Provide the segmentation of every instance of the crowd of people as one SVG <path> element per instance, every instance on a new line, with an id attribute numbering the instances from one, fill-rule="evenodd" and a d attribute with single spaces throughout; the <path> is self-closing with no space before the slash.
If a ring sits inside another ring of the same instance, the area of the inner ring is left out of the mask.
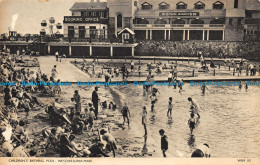
<path id="1" fill-rule="evenodd" d="M 98 114 L 99 100 L 97 92 L 98 88 L 95 88 L 92 97 L 92 103 L 89 103 L 82 113 L 81 108 L 81 99 L 78 91 L 76 90 L 71 100 L 76 106 L 72 107 L 69 112 L 60 104 L 59 99 L 52 99 L 51 103 L 43 103 L 39 97 L 43 95 L 48 97 L 57 96 L 61 93 L 61 89 L 59 85 L 60 81 L 57 79 L 56 72 L 56 67 L 53 68 L 52 78 L 42 73 L 40 69 L 34 68 L 27 69 L 17 67 L 17 62 L 24 62 L 25 59 L 19 55 L 10 54 L 10 50 L 1 50 L 0 63 L 1 68 L 0 77 L 0 81 L 6 84 L 1 84 L 1 87 L 3 95 L 3 105 L 1 105 L 0 119 L 0 150 L 1 156 L 8 157 L 23 157 L 44 156 L 39 150 L 44 150 L 45 153 L 51 150 L 53 150 L 62 157 L 100 157 L 102 156 L 109 157 L 108 153 L 112 151 L 115 158 L 116 143 L 115 138 L 111 135 L 109 131 L 104 128 L 99 130 L 99 140 L 94 141 L 93 145 L 87 146 L 75 143 L 76 134 L 81 134 L 85 131 L 94 132 L 93 128 L 94 120 L 98 120 Z M 49 123 L 46 127 L 42 129 L 39 141 L 29 136 L 28 119 L 31 111 L 37 111 L 45 109 Z M 23 83 L 35 83 L 37 84 L 26 85 Z M 40 144 L 41 140 L 45 144 Z"/>
<path id="2" fill-rule="evenodd" d="M 205 41 L 207 42 L 201 41 L 183 41 L 179 42 L 167 41 L 142 41 L 137 47 L 137 55 L 142 56 L 161 56 L 184 57 L 198 57 L 197 51 L 202 51 L 202 52 L 205 57 L 220 58 L 246 58 L 253 55 L 257 55 L 257 43 L 255 42 L 235 42 L 213 41 Z"/>
<path id="3" fill-rule="evenodd" d="M 0 56 L 1 73 L 0 75 L 1 82 L 15 82 L 15 85 L 6 85 L 3 90 L 4 95 L 4 106 L 1 112 L 1 127 L 0 132 L 3 156 L 15 156 L 22 157 L 37 156 L 36 147 L 27 150 L 26 146 L 33 143 L 30 139 L 26 130 L 26 119 L 29 115 L 30 111 L 40 108 L 45 108 L 49 118 L 50 125 L 43 129 L 41 135 L 44 142 L 45 140 L 44 150 L 53 149 L 62 157 L 109 157 L 108 153 L 112 152 L 114 157 L 116 157 L 117 143 L 115 139 L 108 129 L 103 128 L 98 130 L 99 138 L 92 145 L 88 146 L 75 142 L 76 136 L 87 132 L 93 132 L 94 128 L 95 120 L 98 120 L 99 107 L 109 107 L 99 100 L 98 87 L 93 90 L 91 102 L 82 109 L 80 91 L 75 90 L 71 100 L 75 105 L 69 109 L 65 107 L 61 104 L 59 99 L 55 99 L 50 105 L 45 104 L 34 94 L 53 96 L 61 94 L 61 90 L 59 86 L 50 85 L 26 86 L 21 85 L 23 81 L 30 82 L 44 82 L 61 83 L 57 78 L 58 73 L 56 64 L 52 69 L 51 78 L 42 73 L 40 69 L 28 69 L 16 67 L 16 63 L 24 61 L 20 54 L 12 55 L 6 49 Z M 150 85 L 143 85 L 143 95 L 150 99 L 151 103 L 151 114 L 157 109 L 155 107 L 158 100 L 157 95 L 161 92 L 151 84 L 154 80 L 154 75 L 152 70 L 152 64 L 147 64 L 147 71 L 148 75 L 146 80 Z M 102 74 L 107 82 L 111 81 L 111 77 L 118 76 L 120 71 L 123 80 L 128 77 L 128 74 L 138 69 L 132 60 L 127 66 L 124 63 L 121 68 L 119 67 L 112 68 L 107 62 L 106 70 Z M 190 111 L 190 117 L 188 121 L 188 126 L 190 129 L 190 134 L 193 135 L 194 129 L 198 127 L 200 116 L 199 111 L 200 107 L 194 98 L 189 97 L 188 100 L 191 104 Z M 252 64 L 245 64 L 242 60 L 238 65 L 232 61 L 224 60 L 224 67 L 232 66 L 236 69 L 238 74 L 241 74 L 241 70 L 245 69 L 247 74 L 252 76 L 256 75 L 257 66 Z M 175 82 L 174 88 L 179 88 L 181 93 L 183 87 L 182 84 L 183 80 L 178 79 L 177 65 L 171 68 L 168 77 L 168 82 Z M 210 157 L 208 143 L 197 147 L 195 151 L 191 154 L 191 157 Z M 196 45 L 188 44 L 189 48 L 187 52 L 194 52 L 194 56 L 198 56 L 202 59 L 205 57 L 211 57 L 206 50 L 202 49 L 196 50 Z M 161 129 L 159 133 L 161 137 L 161 148 L 164 158 L 169 146 L 165 130 Z M 130 129 L 130 110 L 126 102 L 122 107 L 121 111 L 123 118 L 123 127 L 126 122 Z M 145 145 L 148 136 L 147 123 L 147 116 L 148 112 L 146 106 L 143 106 L 142 123 L 144 129 Z M 167 116 L 169 120 L 172 120 L 173 98 L 169 96 Z M 223 51 L 224 45 L 220 45 L 216 43 L 205 45 L 217 50 Z M 234 42 L 225 47 L 229 47 L 229 52 L 232 52 L 232 48 L 237 46 Z M 185 44 L 174 46 L 176 51 L 179 46 L 184 50 Z M 95 75 L 95 69 L 96 59 L 94 59 L 92 64 Z M 8 131 L 12 132 L 12 137 L 5 137 Z M 206 66 L 205 60 L 201 60 L 201 65 Z M 206 86 L 202 86 L 202 93 L 205 93 Z M 83 71 L 88 66 L 83 62 Z M 218 54 L 226 55 L 226 52 L 219 52 Z M 24 111 L 25 113 L 25 118 L 21 117 Z M 149 42 L 152 44 L 157 44 L 155 41 Z M 233 51 L 238 53 L 238 47 Z M 112 106 L 108 109 L 110 109 L 115 105 L 111 102 Z M 166 45 L 165 47 L 172 48 L 168 45 Z M 74 65 L 79 65 L 76 61 Z M 160 64 L 162 70 L 163 68 Z"/>

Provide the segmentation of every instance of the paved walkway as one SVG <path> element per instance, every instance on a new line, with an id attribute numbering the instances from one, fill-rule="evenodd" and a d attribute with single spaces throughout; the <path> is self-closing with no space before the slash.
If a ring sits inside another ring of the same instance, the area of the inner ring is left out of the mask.
<path id="1" fill-rule="evenodd" d="M 72 64 L 71 65 L 70 61 L 74 61 L 74 59 L 62 59 L 62 62 L 56 62 L 56 60 L 54 56 L 50 56 L 46 57 L 39 57 L 40 67 L 42 72 L 46 74 L 47 74 L 49 78 L 51 75 L 51 70 L 55 64 L 56 66 L 57 64 L 58 78 L 63 82 L 67 82 L 65 81 L 77 83 L 78 81 L 85 82 L 95 82 L 97 81 L 104 82 L 104 78 L 92 78 L 87 74 L 76 67 Z M 183 78 L 184 82 L 195 81 L 241 81 L 239 80 L 246 81 L 250 81 L 260 80 L 260 76 L 225 76 L 215 75 L 217 76 L 205 76 L 191 77 L 187 77 Z M 135 81 L 139 81 L 141 82 L 146 81 L 146 77 L 130 77 L 126 80 L 128 83 L 132 83 Z M 155 77 L 154 81 L 167 81 L 167 77 Z M 120 76 L 112 79 L 113 82 L 121 82 L 122 80 L 122 76 Z M 117 61 L 125 61 L 121 59 L 122 60 L 114 60 Z M 104 61 L 108 61 L 106 60 L 101 60 Z"/>
<path id="2" fill-rule="evenodd" d="M 54 65 L 58 66 L 57 67 L 58 77 L 56 77 L 62 81 L 60 82 L 67 82 L 65 81 L 71 82 L 84 81 L 82 82 L 88 81 L 90 77 L 79 69 L 74 66 L 75 65 L 70 64 L 69 60 L 65 59 L 61 61 L 63 62 L 57 62 L 54 56 L 46 56 L 44 57 L 38 57 L 39 62 L 41 71 L 49 77 L 51 76 L 51 71 Z"/>

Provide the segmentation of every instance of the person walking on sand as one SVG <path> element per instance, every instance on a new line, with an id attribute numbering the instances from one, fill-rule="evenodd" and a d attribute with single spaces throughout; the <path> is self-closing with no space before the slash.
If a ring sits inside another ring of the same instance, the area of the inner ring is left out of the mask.
<path id="1" fill-rule="evenodd" d="M 55 53 L 56 61 L 58 61 L 59 56 L 59 52 L 58 51 Z"/>
<path id="2" fill-rule="evenodd" d="M 146 123 L 147 125 L 147 113 L 145 105 L 143 108 L 142 119 L 142 123 L 144 127 L 145 132 L 145 136 L 144 134 L 145 138 L 148 134 L 147 133 Z"/>
<path id="3" fill-rule="evenodd" d="M 98 87 L 95 87 L 95 89 L 92 94 L 92 102 L 94 106 L 95 110 L 95 119 L 97 119 L 98 115 L 98 107 L 99 99 L 97 91 L 98 91 Z"/>
<path id="4" fill-rule="evenodd" d="M 123 126 L 124 126 L 126 119 L 128 123 L 128 125 L 129 129 L 130 128 L 130 124 L 129 117 L 131 116 L 130 113 L 129 109 L 126 103 L 125 104 L 123 107 L 121 113 L 122 111 L 123 121 L 124 119 Z"/>
<path id="5" fill-rule="evenodd" d="M 161 149 L 164 157 L 166 157 L 166 152 L 168 149 L 168 142 L 166 134 L 165 136 L 165 132 L 162 128 L 159 132 L 159 133 L 161 137 Z"/>

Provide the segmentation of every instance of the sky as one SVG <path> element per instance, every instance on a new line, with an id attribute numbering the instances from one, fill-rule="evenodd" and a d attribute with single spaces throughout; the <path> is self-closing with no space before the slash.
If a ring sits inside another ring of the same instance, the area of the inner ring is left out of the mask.
<path id="1" fill-rule="evenodd" d="M 51 17 L 55 17 L 56 23 L 63 23 L 63 16 L 71 16 L 71 12 L 69 10 L 75 2 L 87 2 L 90 0 L 0 0 L 0 34 L 4 33 L 8 33 L 8 26 L 12 30 L 16 31 L 19 33 L 24 34 L 28 33 L 33 34 L 39 34 L 41 29 L 41 24 L 42 20 L 47 20 Z M 63 29 L 59 32 L 63 33 Z"/>
<path id="2" fill-rule="evenodd" d="M 87 2 L 91 0 L 0 0 L 0 34 L 4 33 L 8 33 L 8 28 L 22 34 L 30 33 L 31 34 L 39 34 L 41 29 L 41 25 L 42 20 L 47 20 L 51 17 L 55 17 L 56 23 L 63 23 L 63 16 L 71 16 L 71 12 L 69 10 L 75 2 Z M 63 33 L 63 30 L 60 30 L 60 33 Z M 107 0 L 100 0 L 105 1 Z"/>

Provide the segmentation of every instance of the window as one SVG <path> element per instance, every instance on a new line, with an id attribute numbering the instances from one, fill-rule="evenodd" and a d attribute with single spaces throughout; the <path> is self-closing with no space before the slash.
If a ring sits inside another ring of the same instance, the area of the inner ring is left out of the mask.
<path id="1" fill-rule="evenodd" d="M 74 26 L 68 26 L 68 37 L 70 38 L 74 38 L 75 33 L 74 28 Z"/>
<path id="2" fill-rule="evenodd" d="M 152 9 L 152 5 L 146 2 L 142 4 L 142 9 L 145 10 Z"/>
<path id="3" fill-rule="evenodd" d="M 200 19 L 195 19 L 191 21 L 191 24 L 204 24 L 204 21 Z"/>
<path id="4" fill-rule="evenodd" d="M 89 12 L 81 12 L 81 16 L 84 17 L 89 16 Z"/>
<path id="5" fill-rule="evenodd" d="M 117 26 L 118 28 L 122 28 L 123 24 L 122 26 L 123 22 L 123 19 L 122 14 L 118 14 L 117 17 Z"/>
<path id="6" fill-rule="evenodd" d="M 241 25 L 242 20 L 240 19 L 242 18 L 238 18 L 238 20 L 237 24 L 240 25 Z"/>
<path id="7" fill-rule="evenodd" d="M 224 4 L 222 2 L 218 1 L 213 4 L 213 9 L 217 9 L 220 10 L 224 8 Z"/>
<path id="8" fill-rule="evenodd" d="M 129 34 L 130 33 L 123 33 L 122 35 L 123 39 L 130 39 Z"/>
<path id="9" fill-rule="evenodd" d="M 219 19 L 214 19 L 210 21 L 210 24 L 225 24 L 225 19 L 223 18 Z"/>
<path id="10" fill-rule="evenodd" d="M 134 6 L 137 6 L 138 4 L 136 0 L 134 3 Z"/>
<path id="11" fill-rule="evenodd" d="M 194 5 L 194 9 L 204 9 L 205 8 L 205 4 L 199 1 L 200 2 L 195 3 Z"/>
<path id="12" fill-rule="evenodd" d="M 185 20 L 179 19 L 175 19 L 177 20 L 173 20 L 172 23 L 173 24 L 185 24 Z"/>
<path id="13" fill-rule="evenodd" d="M 154 24 L 167 24 L 167 20 L 163 19 L 156 19 L 154 22 Z"/>
<path id="14" fill-rule="evenodd" d="M 171 6 L 170 5 L 164 2 L 163 2 L 159 4 L 159 9 L 167 9 Z"/>
<path id="15" fill-rule="evenodd" d="M 185 3 L 181 1 L 182 2 L 177 3 L 176 5 L 176 9 L 186 9 L 187 8 L 187 4 L 185 4 Z"/>
<path id="16" fill-rule="evenodd" d="M 92 38 L 92 39 L 97 37 L 97 31 L 96 26 L 90 26 L 89 29 L 90 34 L 90 38 Z"/>
<path id="17" fill-rule="evenodd" d="M 104 12 L 101 12 L 99 13 L 101 18 L 104 18 Z"/>
<path id="18" fill-rule="evenodd" d="M 96 16 L 96 12 L 92 12 L 91 14 L 92 16 Z"/>
<path id="19" fill-rule="evenodd" d="M 85 30 L 85 26 L 79 26 L 79 38 L 85 38 L 86 31 Z"/>
<path id="20" fill-rule="evenodd" d="M 238 0 L 234 0 L 234 8 L 238 8 Z"/>
<path id="21" fill-rule="evenodd" d="M 232 25 L 233 23 L 232 24 L 233 20 L 231 17 L 229 20 L 229 25 Z"/>

